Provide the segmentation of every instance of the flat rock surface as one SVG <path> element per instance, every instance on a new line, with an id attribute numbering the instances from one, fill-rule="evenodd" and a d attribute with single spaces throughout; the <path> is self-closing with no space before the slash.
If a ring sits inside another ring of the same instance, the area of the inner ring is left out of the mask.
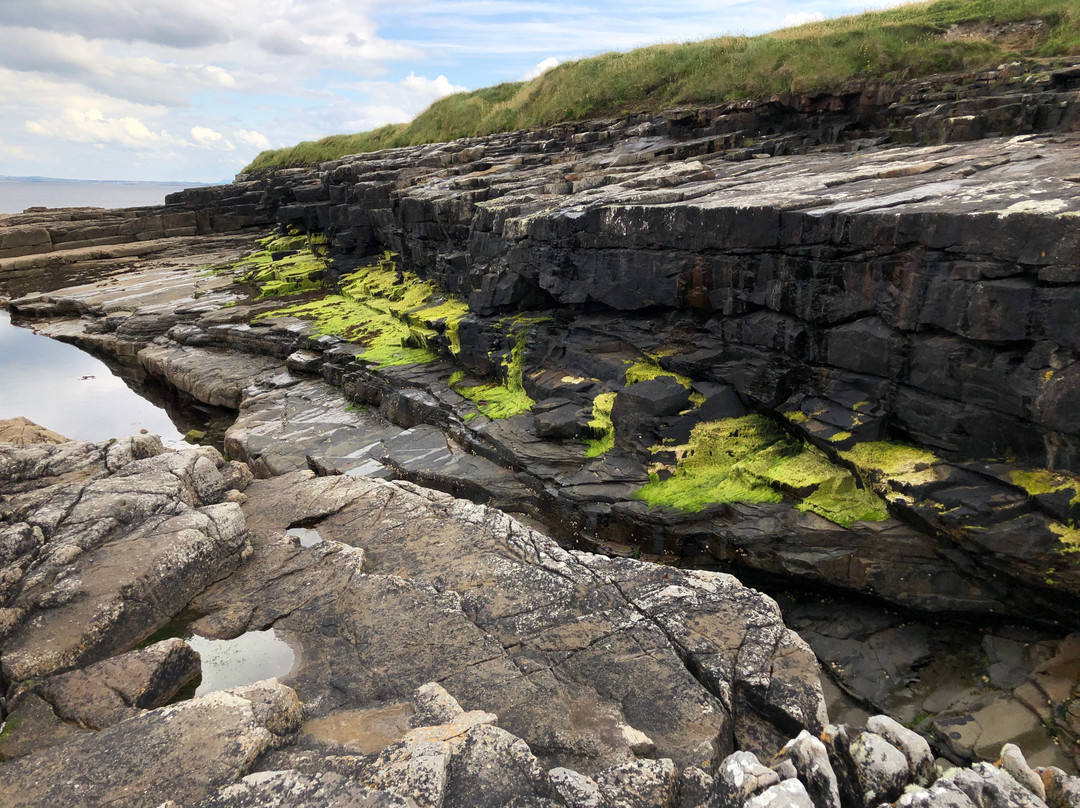
<path id="1" fill-rule="evenodd" d="M 766 752 L 781 740 L 773 715 L 813 729 L 826 718 L 813 660 L 804 644 L 784 627 L 776 604 L 724 574 L 683 572 L 643 563 L 564 551 L 549 539 L 497 511 L 405 484 L 345 477 L 316 478 L 304 471 L 250 484 L 245 507 L 257 554 L 236 573 L 194 600 L 194 609 L 205 614 L 195 630 L 225 637 L 273 622 L 302 645 L 301 664 L 288 678 L 314 715 L 365 707 L 406 695 L 424 681 L 437 680 L 467 708 L 500 713 L 503 726 L 526 740 L 541 758 L 589 770 L 631 757 L 632 728 L 651 738 L 659 755 L 685 762 L 710 758 L 739 744 Z M 306 550 L 282 548 L 279 535 L 294 523 L 315 526 L 324 542 Z M 362 575 L 355 555 L 331 549 L 345 545 L 363 550 Z M 289 559 L 276 571 L 267 558 Z"/>

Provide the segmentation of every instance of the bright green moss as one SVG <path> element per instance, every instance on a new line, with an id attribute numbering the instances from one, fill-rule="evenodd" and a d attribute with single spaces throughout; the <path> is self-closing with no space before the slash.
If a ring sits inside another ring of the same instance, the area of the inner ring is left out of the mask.
<path id="1" fill-rule="evenodd" d="M 934 454 L 926 450 L 906 444 L 882 441 L 860 443 L 845 451 L 841 452 L 842 456 L 861 468 L 876 470 L 889 477 L 897 477 L 921 472 L 941 461 Z"/>
<path id="2" fill-rule="evenodd" d="M 379 367 L 429 363 L 436 358 L 434 341 L 439 334 L 438 324 L 442 323 L 453 352 L 458 353 L 457 324 L 468 310 L 466 304 L 443 293 L 434 283 L 423 281 L 412 273 L 397 270 L 392 254 L 386 253 L 377 263 L 360 269 L 342 279 L 340 295 L 328 295 L 320 299 L 270 312 L 259 317 L 293 316 L 311 320 L 317 333 L 334 335 L 366 347 L 358 357 Z"/>
<path id="3" fill-rule="evenodd" d="M 849 471 L 832 463 L 820 451 L 787 435 L 773 421 L 754 413 L 740 418 L 698 424 L 692 432 L 688 443 L 676 448 L 677 465 L 674 475 L 665 480 L 653 479 L 634 495 L 654 506 L 662 505 L 695 512 L 710 504 L 741 502 L 756 503 L 781 501 L 783 494 L 795 497 L 798 508 L 814 512 L 838 524 L 849 526 L 857 521 L 880 521 L 889 517 L 886 506 L 874 493 L 862 487 Z"/>
<path id="4" fill-rule="evenodd" d="M 269 253 L 284 251 L 296 251 L 309 249 L 309 238 L 304 235 L 293 235 L 287 236 L 271 237 L 260 241 L 265 251 Z"/>
<path id="5" fill-rule="evenodd" d="M 663 376 L 668 376 L 676 379 L 686 389 L 691 389 L 691 379 L 687 376 L 663 369 L 656 361 L 649 357 L 644 357 L 627 368 L 625 377 L 626 385 L 632 384 L 643 381 L 648 381 Z"/>
<path id="6" fill-rule="evenodd" d="M 325 247 L 317 246 L 325 243 L 325 237 L 318 241 L 320 234 L 310 235 L 292 233 L 284 236 L 270 236 L 259 241 L 261 249 L 224 268 L 235 273 L 241 273 L 236 280 L 240 282 L 249 282 L 259 286 L 259 298 L 290 295 L 318 290 L 325 286 L 324 278 L 327 267 Z M 292 253 L 275 259 L 273 255 L 284 252 Z"/>
<path id="7" fill-rule="evenodd" d="M 589 421 L 588 426 L 598 437 L 587 441 L 588 448 L 586 452 L 586 457 L 591 458 L 599 456 L 614 448 L 615 436 L 615 429 L 611 417 L 611 412 L 617 393 L 613 392 L 598 394 L 594 399 L 593 406 L 593 418 Z"/>
<path id="8" fill-rule="evenodd" d="M 503 364 L 507 378 L 504 384 L 489 383 L 463 384 L 460 377 L 455 380 L 456 373 L 451 378 L 451 386 L 458 393 L 476 404 L 481 413 L 492 419 L 508 418 L 529 411 L 535 403 L 525 391 L 523 385 L 526 339 L 529 330 L 527 326 L 511 333 L 515 342 Z"/>
<path id="9" fill-rule="evenodd" d="M 1069 554 L 1080 553 L 1080 530 L 1072 526 L 1055 522 L 1050 524 L 1050 529 L 1058 535 L 1062 546 L 1060 551 L 1064 554 Z"/>
<path id="10" fill-rule="evenodd" d="M 1041 469 L 1034 470 L 1018 470 L 1011 473 L 1011 482 L 1023 489 L 1031 496 L 1050 494 L 1062 491 L 1071 491 L 1074 495 L 1070 502 L 1070 506 L 1080 504 L 1080 478 L 1070 474 Z"/>

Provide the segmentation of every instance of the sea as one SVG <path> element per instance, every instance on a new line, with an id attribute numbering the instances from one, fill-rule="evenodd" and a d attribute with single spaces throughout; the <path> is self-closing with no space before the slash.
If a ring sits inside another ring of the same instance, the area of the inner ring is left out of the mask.
<path id="1" fill-rule="evenodd" d="M 182 183 L 162 182 L 94 181 L 28 177 L 10 177 L 0 176 L 0 214 L 19 213 L 30 207 L 41 206 L 53 208 L 87 206 L 114 208 L 163 204 L 166 195 L 187 188 L 202 186 L 208 183 L 188 182 Z"/>

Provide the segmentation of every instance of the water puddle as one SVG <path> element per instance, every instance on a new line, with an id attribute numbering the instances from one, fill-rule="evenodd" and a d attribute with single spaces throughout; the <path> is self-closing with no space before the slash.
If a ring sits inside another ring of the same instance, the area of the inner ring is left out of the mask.
<path id="1" fill-rule="evenodd" d="M 286 530 L 286 535 L 298 538 L 302 547 L 308 548 L 322 543 L 323 539 L 317 529 L 304 527 L 292 527 Z"/>
<path id="2" fill-rule="evenodd" d="M 301 732 L 317 740 L 353 749 L 363 754 L 375 754 L 406 735 L 410 728 L 409 720 L 416 712 L 411 704 L 405 703 L 378 708 L 338 712 L 326 717 L 307 721 L 302 727 Z"/>
<path id="3" fill-rule="evenodd" d="M 175 702 L 272 678 L 284 678 L 297 666 L 300 648 L 282 632 L 272 629 L 248 631 L 232 639 L 211 639 L 196 634 L 190 627 L 199 616 L 186 611 L 141 643 L 139 647 L 144 648 L 166 639 L 179 638 L 185 641 L 201 656 L 201 675 L 174 696 Z"/>
<path id="4" fill-rule="evenodd" d="M 264 631 L 249 631 L 231 640 L 218 640 L 205 638 L 194 634 L 184 638 L 201 656 L 202 678 L 193 695 L 199 696 L 248 684 L 275 677 L 280 678 L 287 676 L 293 668 L 296 660 L 296 653 L 286 640 L 272 628 Z"/>
<path id="5" fill-rule="evenodd" d="M 155 384 L 136 363 L 128 367 L 115 362 L 108 363 L 76 347 L 34 333 L 28 329 L 12 325 L 8 311 L 0 311 L 0 419 L 23 416 L 44 427 L 74 440 L 102 441 L 146 432 L 159 435 L 167 447 L 183 448 L 185 434 L 193 428 L 207 435 L 200 443 L 215 444 L 234 416 L 187 401 L 163 384 Z"/>

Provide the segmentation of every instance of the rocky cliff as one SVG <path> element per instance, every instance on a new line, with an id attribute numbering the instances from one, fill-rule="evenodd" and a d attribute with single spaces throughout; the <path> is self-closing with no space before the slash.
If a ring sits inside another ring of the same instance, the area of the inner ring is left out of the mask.
<path id="1" fill-rule="evenodd" d="M 957 762 L 987 755 L 999 716 L 1022 714 L 1065 739 L 1064 761 L 1076 754 L 1075 642 L 1063 638 L 1080 620 L 1080 422 L 1074 405 L 1080 384 L 1074 309 L 1080 300 L 1080 135 L 1076 135 L 1080 68 L 1007 65 L 956 93 L 943 80 L 598 122 L 356 156 L 314 167 L 283 170 L 172 196 L 161 210 L 34 212 L 0 219 L 0 283 L 15 314 L 42 332 L 115 357 L 205 403 L 237 412 L 225 450 L 261 479 L 246 493 L 250 551 L 232 529 L 212 563 L 224 583 L 177 595 L 140 628 L 144 636 L 190 603 L 202 632 L 225 637 L 275 624 L 298 635 L 307 655 L 292 679 L 314 720 L 403 701 L 434 679 L 466 708 L 492 712 L 548 766 L 568 768 L 543 789 L 599 791 L 622 776 L 610 773 L 641 752 L 637 731 L 684 772 L 708 738 L 718 760 L 738 747 L 770 758 L 786 737 L 825 726 L 812 656 L 769 604 L 727 577 L 568 551 L 499 514 L 430 492 L 433 488 L 536 520 L 565 546 L 723 570 L 868 597 L 860 638 L 894 632 L 897 686 L 848 667 L 840 616 L 803 611 L 800 624 L 841 686 L 873 706 L 897 695 L 927 661 L 903 623 L 868 617 L 882 603 L 938 615 L 989 615 L 1057 632 L 993 675 L 996 691 L 943 695 L 930 716 L 914 708 L 909 719 Z M 70 601 L 106 614 L 106 603 L 75 597 L 79 555 L 33 531 L 48 475 L 27 476 L 21 509 L 4 515 L 16 532 L 3 668 L 10 683 L 59 674 L 130 647 L 138 631 L 76 637 L 47 666 L 30 624 Z M 226 513 L 222 459 L 206 456 L 207 492 L 170 493 L 169 512 Z M 281 532 L 317 524 L 327 546 L 302 553 Z M 779 763 L 739 800 L 775 786 L 784 800 L 791 772 Z M 117 472 L 85 448 L 79 481 Z M 64 709 L 39 688 L 21 696 L 40 716 Z M 817 804 L 831 804 L 822 772 L 799 777 Z M 287 759 L 288 787 L 314 788 L 300 758 Z M 227 709 L 259 737 L 294 733 L 247 726 L 247 693 Z M 422 625 L 442 625 L 448 646 L 424 647 Z M 386 602 L 421 616 L 387 622 Z M 522 706 L 565 703 L 567 718 Z M 848 781 L 844 805 L 872 799 Z M 989 645 L 996 661 L 1012 653 L 1004 638 Z M 833 781 L 856 777 L 834 760 Z M 680 715 L 658 717 L 661 702 Z"/>

